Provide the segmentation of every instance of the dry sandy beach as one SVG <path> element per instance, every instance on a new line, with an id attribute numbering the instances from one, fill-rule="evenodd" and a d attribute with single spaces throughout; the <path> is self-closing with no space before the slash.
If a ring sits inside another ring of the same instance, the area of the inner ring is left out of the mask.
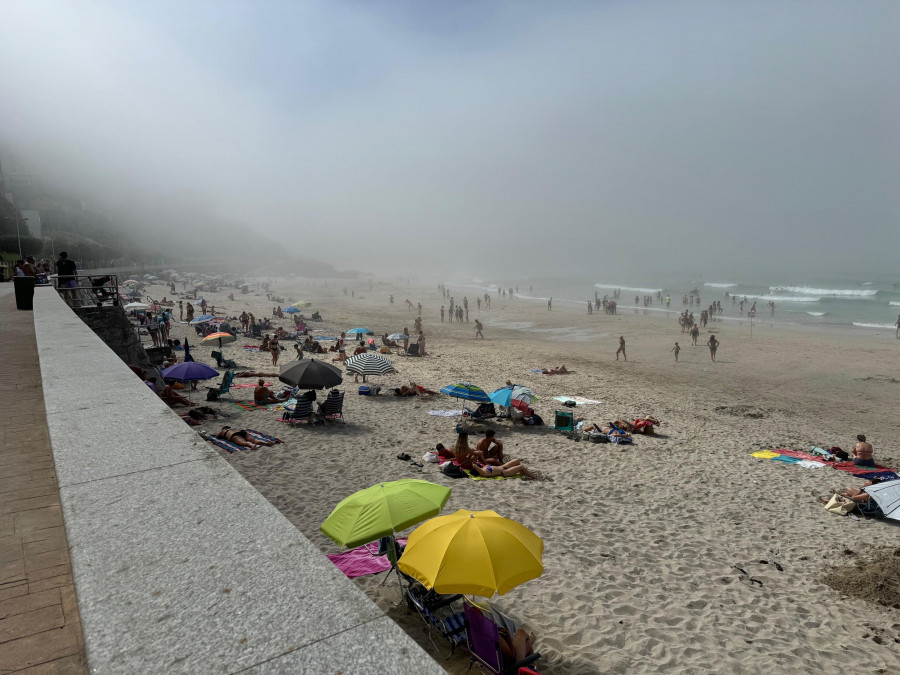
<path id="1" fill-rule="evenodd" d="M 274 281 L 273 294 L 311 300 L 323 315 L 326 336 L 360 325 L 381 333 L 411 328 L 416 314 L 403 308 L 405 298 L 422 303 L 428 358 L 393 357 L 400 374 L 372 379 L 387 389 L 413 380 L 431 389 L 468 380 L 490 391 L 510 380 L 531 387 L 540 397 L 535 409 L 552 425 L 555 395 L 580 395 L 603 402 L 576 411 L 594 422 L 652 414 L 662 421 L 658 436 L 636 436 L 633 447 L 576 442 L 548 429 L 493 423 L 509 457 L 519 457 L 548 481 L 446 479 L 433 464 L 420 469 L 395 458 L 402 451 L 417 459 L 437 442 L 453 446 L 455 419 L 428 416 L 428 410 L 460 408 L 458 401 L 442 395 L 429 398 L 359 397 L 352 378 L 344 382 L 346 424 L 292 428 L 278 421 L 279 413 L 216 404 L 231 416 L 224 424 L 256 429 L 283 439 L 286 444 L 225 458 L 325 553 L 339 549 L 317 529 L 340 499 L 377 482 L 413 476 L 449 485 L 454 490 L 446 509 L 492 509 L 529 527 L 545 540 L 544 575 L 495 600 L 500 607 L 536 635 L 542 673 L 637 672 L 707 672 L 756 673 L 771 669 L 804 672 L 894 672 L 899 668 L 900 611 L 839 595 L 821 580 L 832 567 L 849 565 L 863 552 L 896 545 L 899 530 L 889 522 L 855 520 L 826 513 L 815 496 L 861 480 L 829 468 L 811 470 L 750 457 L 756 449 L 839 445 L 848 450 L 857 432 L 867 434 L 880 464 L 899 467 L 896 362 L 900 343 L 891 334 L 854 336 L 783 330 L 756 324 L 751 340 L 747 323 L 718 322 L 701 331 L 701 344 L 713 330 L 722 343 L 714 364 L 705 345 L 693 347 L 675 323 L 621 306 L 619 315 L 587 314 L 582 306 L 546 306 L 494 297 L 492 310 L 470 313 L 485 323 L 485 341 L 475 341 L 473 323 L 440 323 L 440 293 L 399 282 L 353 282 L 354 297 L 342 292 L 343 281 L 314 285 L 298 280 Z M 380 606 L 437 657 L 418 618 L 399 605 L 395 579 L 381 587 L 381 575 L 356 580 Z M 267 317 L 275 303 L 251 294 L 228 301 L 225 292 L 206 295 L 219 314 L 235 316 L 245 309 Z M 247 338 L 224 348 L 225 355 L 250 369 L 272 370 L 270 357 L 241 350 Z M 564 364 L 576 374 L 552 377 L 531 373 L 531 369 Z M 614 361 L 618 335 L 626 337 L 628 362 Z M 450 672 L 465 672 L 469 659 L 459 656 L 445 663 Z M 194 357 L 210 363 L 209 351 L 192 340 Z M 294 348 L 285 343 L 280 363 L 291 361 Z M 182 325 L 172 330 L 172 337 L 195 336 Z M 683 346 L 678 364 L 670 350 L 676 340 Z M 236 390 L 237 398 L 252 398 L 252 389 Z M 150 287 L 150 296 L 161 297 L 168 289 Z M 215 430 L 223 423 L 209 422 L 196 429 Z"/>

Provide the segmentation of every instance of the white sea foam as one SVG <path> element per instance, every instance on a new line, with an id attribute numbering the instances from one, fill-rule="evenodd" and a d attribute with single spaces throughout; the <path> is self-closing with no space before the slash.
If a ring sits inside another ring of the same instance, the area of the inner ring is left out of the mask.
<path id="1" fill-rule="evenodd" d="M 875 324 L 869 323 L 853 322 L 853 326 L 861 327 L 865 328 L 884 329 L 889 329 L 893 330 L 896 326 L 889 324 Z"/>
<path id="2" fill-rule="evenodd" d="M 767 301 L 773 301 L 777 303 L 787 302 L 792 303 L 807 303 L 819 301 L 822 298 L 811 296 L 792 296 L 770 295 L 752 295 L 748 294 L 744 296 L 741 296 L 750 299 Z"/>
<path id="3" fill-rule="evenodd" d="M 709 283 L 704 283 L 704 286 L 712 288 L 721 288 L 723 289 L 735 287 L 739 284 L 731 283 L 711 283 L 707 282 Z"/>
<path id="4" fill-rule="evenodd" d="M 650 293 L 654 294 L 663 290 L 659 288 L 651 288 L 631 287 L 615 285 L 603 284 L 598 283 L 594 286 L 601 289 L 618 289 L 625 291 L 643 293 Z"/>
<path id="5" fill-rule="evenodd" d="M 894 301 L 890 301 L 888 304 L 891 306 L 900 306 L 900 302 Z"/>
<path id="6" fill-rule="evenodd" d="M 806 314 L 818 317 L 824 316 L 827 314 L 824 312 L 817 312 L 807 311 Z"/>
<path id="7" fill-rule="evenodd" d="M 826 289 L 806 287 L 782 286 L 776 286 L 768 288 L 772 292 L 777 292 L 781 293 L 785 292 L 819 296 L 835 296 L 852 298 L 855 297 L 870 297 L 877 294 L 879 290 L 856 290 Z"/>

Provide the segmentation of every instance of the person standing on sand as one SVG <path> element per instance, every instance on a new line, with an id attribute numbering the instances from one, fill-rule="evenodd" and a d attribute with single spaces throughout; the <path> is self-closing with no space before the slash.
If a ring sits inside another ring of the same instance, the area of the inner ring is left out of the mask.
<path id="1" fill-rule="evenodd" d="M 475 338 L 476 340 L 480 337 L 484 341 L 483 330 L 483 325 L 480 320 L 476 319 L 475 324 Z"/>
<path id="2" fill-rule="evenodd" d="M 619 336 L 619 346 L 616 352 L 616 360 L 619 360 L 619 354 L 621 353 L 627 363 L 627 358 L 625 350 L 625 341 L 623 336 Z"/>
<path id="3" fill-rule="evenodd" d="M 444 306 L 441 306 L 440 313 L 441 318 L 441 322 L 444 322 L 445 314 L 445 310 Z"/>
<path id="4" fill-rule="evenodd" d="M 552 311 L 552 297 L 548 299 L 547 308 L 548 311 Z"/>
<path id="5" fill-rule="evenodd" d="M 679 344 L 676 340 L 674 347 L 670 351 L 674 352 L 675 360 L 677 363 L 679 359 L 680 348 Z"/>
<path id="6" fill-rule="evenodd" d="M 179 299 L 178 303 L 179 311 L 179 321 L 183 321 L 183 316 L 184 310 L 183 301 Z"/>
<path id="7" fill-rule="evenodd" d="M 692 339 L 692 345 L 695 346 L 697 345 L 697 341 L 700 333 L 699 326 L 693 325 L 690 330 L 690 335 Z"/>
<path id="8" fill-rule="evenodd" d="M 714 363 L 716 360 L 716 352 L 720 342 L 716 339 L 715 335 L 710 335 L 710 337 L 706 344 L 708 345 L 710 352 L 711 359 Z"/>
<path id="9" fill-rule="evenodd" d="M 900 340 L 900 314 L 898 314 L 898 316 L 895 326 L 896 324 L 896 338 Z"/>
<path id="10" fill-rule="evenodd" d="M 860 434 L 856 436 L 858 441 L 853 448 L 853 453 L 854 457 L 853 462 L 855 466 L 866 467 L 876 467 L 873 457 L 873 446 L 867 442 L 865 435 Z"/>

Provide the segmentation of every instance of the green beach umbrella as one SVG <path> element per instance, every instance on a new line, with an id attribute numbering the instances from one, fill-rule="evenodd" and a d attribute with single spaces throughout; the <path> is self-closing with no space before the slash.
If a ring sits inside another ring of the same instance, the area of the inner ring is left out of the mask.
<path id="1" fill-rule="evenodd" d="M 355 493 L 340 502 L 320 527 L 323 533 L 341 546 L 353 548 L 379 539 L 438 515 L 450 496 L 450 488 L 419 479 L 402 479 L 397 481 L 378 484 Z"/>

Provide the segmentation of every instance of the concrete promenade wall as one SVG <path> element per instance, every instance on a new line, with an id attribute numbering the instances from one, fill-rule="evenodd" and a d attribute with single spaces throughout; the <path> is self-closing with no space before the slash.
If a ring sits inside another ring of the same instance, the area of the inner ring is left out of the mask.
<path id="1" fill-rule="evenodd" d="M 48 422 L 69 545 L 89 667 L 93 673 L 205 672 L 440 673 L 445 671 L 329 562 L 297 529 L 171 411 L 64 303 L 52 289 L 37 289 L 34 300 L 34 317 Z"/>

